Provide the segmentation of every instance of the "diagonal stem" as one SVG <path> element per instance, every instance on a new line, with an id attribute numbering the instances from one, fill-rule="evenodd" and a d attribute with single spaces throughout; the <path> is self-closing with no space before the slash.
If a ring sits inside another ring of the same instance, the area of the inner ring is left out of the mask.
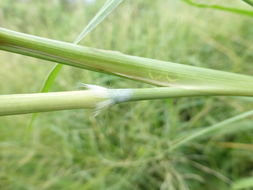
<path id="1" fill-rule="evenodd" d="M 253 96 L 253 77 L 245 75 L 238 74 L 203 68 L 168 62 L 158 60 L 126 55 L 121 53 L 96 49 L 75 45 L 68 43 L 38 37 L 12 31 L 6 29 L 0 28 L 0 49 L 7 51 L 44 59 L 76 67 L 115 75 L 160 86 L 167 86 L 198 91 L 204 93 L 214 93 L 218 95 L 230 94 L 237 96 Z"/>

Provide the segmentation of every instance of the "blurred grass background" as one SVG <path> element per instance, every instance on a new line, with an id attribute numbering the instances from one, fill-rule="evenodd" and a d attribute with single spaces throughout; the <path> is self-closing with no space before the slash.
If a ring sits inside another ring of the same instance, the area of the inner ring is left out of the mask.
<path id="1" fill-rule="evenodd" d="M 32 115 L 0 117 L 0 189 L 11 190 L 51 190 L 60 189 L 64 190 L 103 189 L 218 189 L 230 189 L 233 182 L 253 174 L 253 144 L 253 123 L 251 118 L 232 124 L 228 130 L 219 132 L 207 138 L 198 140 L 172 152 L 166 153 L 172 141 L 183 135 L 213 124 L 252 108 L 253 100 L 228 97 L 204 97 L 200 98 L 184 98 L 131 103 L 114 106 L 95 117 L 93 110 L 79 110 L 44 113 L 37 119 L 30 138 L 27 138 L 26 128 Z M 253 45 L 253 18 L 209 9 L 199 9 L 175 0 L 127 0 L 91 34 L 83 40 L 82 45 L 105 49 L 120 51 L 128 54 L 229 71 L 252 75 Z M 88 3 L 82 0 L 2 0 L 0 4 L 0 27 L 54 39 L 71 42 L 81 31 L 102 5 L 104 1 L 100 0 Z M 54 63 L 0 51 L 0 94 L 25 93 L 38 92 L 45 77 Z M 149 86 L 142 83 L 107 75 L 65 66 L 55 84 L 52 91 L 75 90 L 79 82 L 117 88 Z M 228 6 L 250 9 L 246 4 L 236 0 L 226 0 L 221 3 Z"/>

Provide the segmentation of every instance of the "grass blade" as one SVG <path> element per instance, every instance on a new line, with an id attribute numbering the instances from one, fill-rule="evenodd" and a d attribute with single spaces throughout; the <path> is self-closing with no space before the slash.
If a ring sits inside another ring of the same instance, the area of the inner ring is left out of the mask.
<path id="1" fill-rule="evenodd" d="M 253 7 L 253 1 L 251 0 L 241 0 L 243 1 L 249 5 Z"/>
<path id="2" fill-rule="evenodd" d="M 95 16 L 88 24 L 83 30 L 80 34 L 75 40 L 73 43 L 76 44 L 80 43 L 80 41 L 84 38 L 93 30 L 109 15 L 124 1 L 122 0 L 108 0 L 100 10 Z"/>
<path id="3" fill-rule="evenodd" d="M 218 5 L 210 5 L 201 3 L 197 3 L 191 0 L 181 0 L 184 2 L 188 4 L 189 5 L 200 8 L 208 8 L 215 9 L 223 11 L 225 11 L 238 14 L 248 16 L 253 17 L 253 11 L 241 9 L 226 7 Z M 246 0 L 245 2 L 251 2 L 247 0 Z"/>
<path id="4" fill-rule="evenodd" d="M 210 134 L 218 130 L 225 129 L 223 128 L 229 127 L 229 125 L 233 123 L 251 116 L 253 116 L 253 110 L 249 110 L 251 111 L 246 112 L 228 119 L 221 122 L 215 124 L 209 127 L 202 129 L 201 130 L 190 135 L 189 135 L 181 140 L 174 142 L 171 147 L 170 150 L 173 150 L 182 146 L 189 143 L 190 142 L 198 138 L 200 138 L 205 137 L 205 136 Z"/>
<path id="5" fill-rule="evenodd" d="M 49 92 L 49 91 L 53 84 L 55 80 L 63 66 L 62 64 L 57 64 L 59 63 L 55 64 L 51 71 L 49 73 L 44 82 L 40 91 L 40 92 L 44 93 Z M 36 119 L 39 115 L 39 113 L 34 113 L 32 116 L 27 128 L 28 133 L 30 133 L 31 130 L 35 121 L 36 121 Z"/>
<path id="6" fill-rule="evenodd" d="M 49 91 L 55 80 L 58 75 L 58 74 L 63 66 L 62 64 L 56 64 L 49 73 L 45 81 L 41 90 L 41 92 L 49 92 Z"/>
<path id="7" fill-rule="evenodd" d="M 49 92 L 49 91 L 53 84 L 55 80 L 58 75 L 58 74 L 63 66 L 62 64 L 55 64 L 55 65 L 49 73 L 44 83 L 43 84 L 42 88 L 40 92 L 44 93 Z M 36 120 L 36 119 L 39 115 L 39 113 L 34 113 L 31 118 L 31 119 L 27 128 L 28 133 L 30 133 L 30 129 L 31 130 L 33 125 Z"/>

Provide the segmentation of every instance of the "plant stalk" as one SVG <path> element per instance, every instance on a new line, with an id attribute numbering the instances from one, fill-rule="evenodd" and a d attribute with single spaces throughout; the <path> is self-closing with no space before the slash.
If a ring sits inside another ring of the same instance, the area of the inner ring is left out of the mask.
<path id="1" fill-rule="evenodd" d="M 78 91 L 62 92 L 44 93 L 24 94 L 4 95 L 0 95 L 0 116 L 23 114 L 42 112 L 54 111 L 63 110 L 73 109 L 90 108 L 94 108 L 101 102 L 105 101 L 108 97 L 106 93 L 99 93 L 93 90 L 89 90 L 85 91 Z"/>
<path id="2" fill-rule="evenodd" d="M 253 77 L 245 75 L 226 72 L 191 66 L 163 61 L 127 55 L 121 53 L 74 45 L 70 43 L 62 42 L 34 36 L 12 31 L 6 29 L 0 28 L 0 49 L 7 51 L 21 54 L 61 63 L 72 66 L 85 69 L 112 74 L 119 76 L 152 84 L 162 86 L 178 88 L 188 90 L 192 90 L 201 95 L 206 94 L 226 95 L 227 94 L 237 96 L 253 96 Z"/>
<path id="3" fill-rule="evenodd" d="M 88 90 L 79 91 L 59 92 L 40 93 L 28 94 L 0 95 L 0 116 L 33 113 L 76 109 L 90 108 L 99 110 L 107 107 L 111 105 L 125 102 L 146 100 L 159 99 L 182 97 L 201 96 L 213 96 L 218 94 L 214 93 L 208 93 L 185 89 L 165 87 L 150 88 L 134 89 L 108 89 L 101 87 L 95 87 L 96 88 L 91 88 Z M 232 95 L 230 94 L 223 94 L 226 95 Z"/>

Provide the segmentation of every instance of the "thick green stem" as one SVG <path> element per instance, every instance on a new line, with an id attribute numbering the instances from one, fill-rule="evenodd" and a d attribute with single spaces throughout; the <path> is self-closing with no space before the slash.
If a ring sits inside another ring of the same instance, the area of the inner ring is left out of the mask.
<path id="1" fill-rule="evenodd" d="M 222 95 L 222 94 L 200 92 L 193 90 L 176 88 L 164 87 L 151 88 L 135 89 L 108 89 L 100 87 L 96 87 L 89 90 L 81 91 L 63 92 L 59 92 L 28 94 L 6 95 L 0 95 L 0 116 L 9 115 L 22 114 L 53 111 L 75 109 L 88 108 L 92 108 L 101 109 L 110 105 L 124 102 L 145 100 L 158 99 L 181 97 L 197 96 L 201 96 Z M 232 95 L 230 94 L 223 94 L 225 95 Z"/>
<path id="2" fill-rule="evenodd" d="M 0 95 L 0 116 L 8 115 L 25 114 L 30 113 L 43 112 L 63 110 L 71 109 L 90 108 L 95 108 L 101 102 L 105 101 L 108 97 L 106 93 L 101 93 L 97 91 L 91 90 L 85 91 L 62 92 L 48 93 L 25 94 L 9 95 Z"/>
<path id="3" fill-rule="evenodd" d="M 75 45 L 68 43 L 38 37 L 12 31 L 6 29 L 0 28 L 0 49 L 39 58 L 65 64 L 72 66 L 116 75 L 160 86 L 167 86 L 194 91 L 200 94 L 212 94 L 223 95 L 225 94 L 247 96 L 253 96 L 253 77 L 244 75 L 208 69 L 196 67 L 180 64 L 157 60 L 127 55 L 121 53 L 96 49 Z"/>

